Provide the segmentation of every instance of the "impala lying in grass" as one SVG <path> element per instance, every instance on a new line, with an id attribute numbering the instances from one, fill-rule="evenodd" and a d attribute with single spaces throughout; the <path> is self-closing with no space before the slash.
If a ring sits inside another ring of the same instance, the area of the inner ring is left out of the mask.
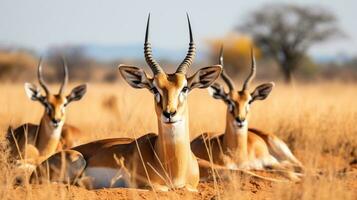
<path id="1" fill-rule="evenodd" d="M 76 144 L 80 132 L 77 128 L 70 125 L 64 125 L 65 121 L 65 109 L 71 102 L 80 100 L 86 92 L 86 84 L 74 88 L 69 95 L 65 96 L 64 91 L 68 81 L 68 68 L 63 60 L 63 64 L 64 78 L 58 94 L 51 94 L 42 77 L 42 61 L 41 59 L 38 68 L 38 79 L 41 86 L 45 93 L 45 95 L 41 94 L 40 88 L 30 83 L 25 83 L 25 90 L 27 95 L 31 100 L 40 102 L 45 109 L 45 111 L 38 125 L 27 123 L 20 126 L 14 130 L 10 127 L 8 131 L 7 137 L 11 151 L 12 158 L 19 159 L 19 162 L 27 165 L 20 165 L 32 168 L 39 164 L 57 151 L 58 149 L 69 148 Z"/>
<path id="2" fill-rule="evenodd" d="M 283 141 L 273 134 L 268 133 L 252 128 L 248 128 L 248 121 L 250 108 L 253 103 L 258 100 L 264 100 L 272 90 L 274 83 L 265 83 L 257 87 L 250 93 L 249 86 L 255 75 L 256 71 L 256 65 L 252 49 L 251 72 L 245 81 L 241 90 L 236 91 L 233 82 L 223 70 L 221 76 L 224 81 L 227 85 L 229 89 L 228 94 L 222 85 L 215 83 L 210 87 L 210 94 L 216 99 L 220 99 L 227 105 L 226 120 L 226 124 L 225 133 L 211 137 L 207 134 L 200 135 L 191 142 L 191 146 L 192 150 L 197 157 L 231 169 L 247 169 L 260 170 L 270 168 L 282 171 L 289 169 L 301 170 L 302 165 Z M 298 179 L 295 173 L 287 173 L 290 178 Z M 223 65 L 223 48 L 220 57 L 220 64 Z"/>
<path id="3" fill-rule="evenodd" d="M 144 51 L 146 61 L 153 73 L 153 77 L 149 77 L 142 69 L 134 66 L 120 65 L 119 71 L 128 84 L 135 88 L 147 88 L 154 96 L 154 103 L 158 124 L 158 134 L 147 134 L 135 140 L 131 139 L 113 139 L 97 141 L 74 148 L 73 151 L 67 151 L 62 154 L 57 154 L 49 159 L 50 172 L 40 170 L 36 171 L 40 177 L 50 173 L 50 180 L 68 179 L 74 183 L 77 176 L 81 176 L 81 183 L 88 188 L 98 188 L 121 187 L 151 188 L 165 191 L 176 188 L 185 188 L 189 190 L 196 190 L 199 180 L 199 169 L 197 161 L 190 148 L 188 104 L 187 100 L 189 92 L 196 88 L 207 88 L 218 78 L 222 67 L 218 65 L 202 68 L 191 77 L 187 77 L 187 72 L 193 61 L 195 54 L 195 45 L 193 40 L 190 22 L 188 17 L 190 40 L 188 52 L 185 58 L 174 73 L 170 74 L 166 73 L 154 59 L 152 55 L 151 46 L 148 40 L 150 15 L 149 15 L 146 32 Z M 61 157 L 68 162 L 60 171 L 52 170 L 52 166 L 57 169 L 61 169 Z M 46 170 L 46 161 L 42 167 Z"/>

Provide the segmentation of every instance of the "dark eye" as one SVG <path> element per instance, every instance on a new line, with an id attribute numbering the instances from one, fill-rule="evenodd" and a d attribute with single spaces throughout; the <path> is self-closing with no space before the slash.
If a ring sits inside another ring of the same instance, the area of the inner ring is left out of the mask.
<path id="1" fill-rule="evenodd" d="M 158 94 L 160 92 L 156 89 L 158 88 L 152 87 L 151 90 L 154 94 Z"/>
<path id="2" fill-rule="evenodd" d="M 153 93 L 155 98 L 155 100 L 158 104 L 159 103 L 161 99 L 161 97 L 159 91 L 158 92 L 157 88 L 153 87 L 150 89 Z"/>
<path id="3" fill-rule="evenodd" d="M 228 107 L 231 112 L 233 111 L 235 106 L 233 102 L 232 101 L 228 101 Z"/>
<path id="4" fill-rule="evenodd" d="M 182 90 L 183 94 L 184 93 L 188 92 L 188 87 L 186 85 Z"/>
<path id="5" fill-rule="evenodd" d="M 45 109 L 48 114 L 50 114 L 52 111 L 52 106 L 49 104 L 45 104 Z"/>

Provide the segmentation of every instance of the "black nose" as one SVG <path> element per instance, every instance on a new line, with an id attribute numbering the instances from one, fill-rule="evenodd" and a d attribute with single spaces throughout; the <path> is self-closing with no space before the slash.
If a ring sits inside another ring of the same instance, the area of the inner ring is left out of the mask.
<path id="1" fill-rule="evenodd" d="M 235 120 L 240 123 L 244 122 L 245 120 L 245 118 L 236 117 Z"/>
<path id="2" fill-rule="evenodd" d="M 61 120 L 59 119 L 52 119 L 52 122 L 55 124 L 59 124 Z"/>
<path id="3" fill-rule="evenodd" d="M 168 112 L 164 111 L 163 114 L 166 118 L 170 118 L 174 116 L 176 113 L 176 111 L 172 112 Z"/>

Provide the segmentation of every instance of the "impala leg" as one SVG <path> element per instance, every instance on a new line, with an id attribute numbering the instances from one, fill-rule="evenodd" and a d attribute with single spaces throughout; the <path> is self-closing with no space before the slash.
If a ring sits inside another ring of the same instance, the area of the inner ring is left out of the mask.
<path id="1" fill-rule="evenodd" d="M 30 180 L 31 183 L 58 182 L 73 184 L 77 183 L 82 173 L 86 166 L 86 162 L 83 156 L 80 152 L 72 150 L 65 150 L 55 154 L 45 161 L 39 165 L 36 169 L 32 174 Z"/>
<path id="2" fill-rule="evenodd" d="M 301 181 L 301 176 L 302 178 L 303 174 L 298 172 L 295 172 L 293 167 L 291 163 L 281 162 L 283 163 L 277 163 L 266 167 L 267 169 L 271 169 L 273 171 L 271 172 L 276 172 L 281 175 L 285 177 L 294 182 L 298 182 Z"/>

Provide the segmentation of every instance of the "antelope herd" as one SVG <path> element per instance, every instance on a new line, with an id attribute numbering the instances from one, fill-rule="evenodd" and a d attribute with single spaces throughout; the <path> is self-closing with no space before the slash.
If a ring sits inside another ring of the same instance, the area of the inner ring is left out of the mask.
<path id="1" fill-rule="evenodd" d="M 212 174 L 207 172 L 215 169 L 226 172 L 273 169 L 286 175 L 290 180 L 299 180 L 302 175 L 303 166 L 296 158 L 285 143 L 275 135 L 248 127 L 249 110 L 252 103 L 257 100 L 265 100 L 275 84 L 267 83 L 258 86 L 251 93 L 248 88 L 256 73 L 256 66 L 253 51 L 251 53 L 251 72 L 240 90 L 236 90 L 233 82 L 223 69 L 223 47 L 220 55 L 219 64 L 201 68 L 190 77 L 186 74 L 193 62 L 196 50 L 189 18 L 187 14 L 190 41 L 187 55 L 174 73 L 168 74 L 153 57 L 149 38 L 150 14 L 147 21 L 144 48 L 145 59 L 153 74 L 152 78 L 140 67 L 120 64 L 118 68 L 121 75 L 128 84 L 134 88 L 145 88 L 153 94 L 155 111 L 157 116 L 158 134 L 149 133 L 138 138 L 116 138 L 99 140 L 76 146 L 81 133 L 76 127 L 65 124 L 65 108 L 71 102 L 80 100 L 86 92 L 86 84 L 76 87 L 66 96 L 64 90 L 68 81 L 68 68 L 63 58 L 63 81 L 58 94 L 52 94 L 45 83 L 42 76 L 42 61 L 40 60 L 37 73 L 39 82 L 45 94 L 36 86 L 25 82 L 25 90 L 27 95 L 31 100 L 40 102 L 44 106 L 45 111 L 38 125 L 27 123 L 15 129 L 9 128 L 7 136 L 11 157 L 16 163 L 16 167 L 24 169 L 31 175 L 25 179 L 32 183 L 55 182 L 61 182 L 83 186 L 90 189 L 120 187 L 143 188 L 165 191 L 177 188 L 185 188 L 191 191 L 196 191 L 200 179 L 208 179 Z M 188 94 L 195 88 L 208 88 L 213 98 L 222 100 L 227 105 L 226 124 L 225 133 L 218 135 L 212 135 L 205 133 L 190 141 L 188 102 Z M 228 92 L 216 81 L 221 76 L 228 88 Z"/>

